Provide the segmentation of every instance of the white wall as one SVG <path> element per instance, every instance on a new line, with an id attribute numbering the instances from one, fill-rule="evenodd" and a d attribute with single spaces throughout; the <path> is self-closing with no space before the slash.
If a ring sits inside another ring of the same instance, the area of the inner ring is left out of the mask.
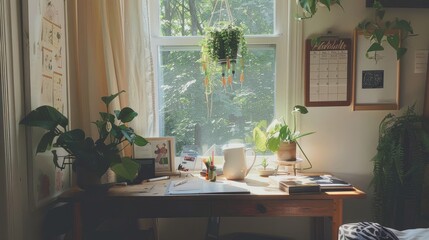
<path id="1" fill-rule="evenodd" d="M 416 103 L 416 109 L 422 112 L 425 81 L 425 74 L 414 74 L 414 55 L 416 50 L 429 49 L 429 29 L 427 25 L 429 21 L 429 9 L 387 9 L 385 20 L 392 20 L 397 17 L 411 21 L 413 27 L 418 36 L 408 38 L 404 43 L 409 50 L 401 60 L 401 111 L 352 111 L 352 107 L 315 107 L 309 108 L 309 114 L 302 117 L 301 127 L 303 132 L 310 131 L 316 131 L 317 133 L 302 139 L 302 144 L 314 164 L 313 171 L 330 172 L 351 182 L 368 193 L 369 197 L 365 200 L 346 201 L 344 217 L 345 222 L 371 219 L 371 192 L 369 185 L 372 175 L 372 164 L 371 159 L 375 154 L 378 141 L 378 125 L 385 115 L 389 113 L 399 114 L 409 106 Z M 304 40 L 316 34 L 324 34 L 329 31 L 353 38 L 353 28 L 365 18 L 373 18 L 373 10 L 365 7 L 365 1 L 346 0 L 343 5 L 344 11 L 335 7 L 330 14 L 324 9 L 311 19 L 304 22 Z"/>
<path id="2" fill-rule="evenodd" d="M 409 50 L 401 60 L 401 111 L 353 111 L 351 107 L 309 107 L 309 113 L 301 118 L 301 128 L 302 132 L 316 131 L 316 133 L 302 139 L 302 145 L 314 165 L 311 171 L 329 172 L 347 180 L 368 193 L 368 197 L 363 200 L 346 200 L 344 206 L 344 222 L 367 221 L 372 220 L 371 192 L 368 187 L 372 176 L 372 167 L 371 158 L 375 155 L 378 138 L 378 124 L 387 113 L 392 112 L 396 114 L 415 103 L 419 111 L 422 111 L 425 81 L 425 74 L 414 74 L 414 51 L 421 49 L 429 49 L 429 9 L 388 9 L 385 19 L 403 18 L 411 21 L 414 30 L 420 36 L 409 38 L 404 44 Z M 337 7 L 333 8 L 331 13 L 322 7 L 314 18 L 304 21 L 304 39 L 317 35 L 324 34 L 329 30 L 346 37 L 353 37 L 353 30 L 364 18 L 373 18 L 373 9 L 365 7 L 365 1 L 343 0 L 344 11 Z M 310 239 L 310 222 L 308 218 L 222 218 L 220 233 L 227 233 L 237 231 L 267 232 L 276 235 L 292 237 L 296 239 Z M 160 232 L 161 240 L 170 239 L 172 233 L 167 230 L 170 226 L 181 230 L 173 231 L 175 239 L 187 239 L 191 234 L 189 229 L 198 229 L 192 236 L 196 239 L 202 239 L 205 229 L 206 219 L 191 220 L 171 219 L 161 221 Z M 302 96 L 302 105 L 304 101 Z"/>

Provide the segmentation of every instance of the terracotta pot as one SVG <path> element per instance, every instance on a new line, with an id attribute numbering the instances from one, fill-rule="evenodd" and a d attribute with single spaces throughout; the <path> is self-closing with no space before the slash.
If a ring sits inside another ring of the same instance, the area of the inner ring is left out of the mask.
<path id="1" fill-rule="evenodd" d="M 294 142 L 292 143 L 281 143 L 277 152 L 277 160 L 280 161 L 295 161 L 296 159 L 296 143 Z"/>

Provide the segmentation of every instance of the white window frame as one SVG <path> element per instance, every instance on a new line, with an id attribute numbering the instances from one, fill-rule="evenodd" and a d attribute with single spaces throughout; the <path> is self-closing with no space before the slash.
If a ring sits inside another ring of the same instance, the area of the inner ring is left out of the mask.
<path id="1" fill-rule="evenodd" d="M 298 104 L 302 104 L 302 83 L 301 79 L 302 73 L 302 56 L 302 24 L 292 16 L 296 15 L 297 7 L 294 1 L 275 0 L 275 23 L 282 23 L 274 25 L 274 34 L 270 35 L 246 35 L 247 45 L 276 45 L 276 67 L 274 115 L 277 117 L 283 116 L 288 119 L 293 106 Z M 183 36 L 177 37 L 165 36 L 161 36 L 159 15 L 160 17 L 160 1 L 149 1 L 149 8 L 151 32 L 151 48 L 154 65 L 154 76 L 156 83 L 159 79 L 160 68 L 159 49 L 163 46 L 198 46 L 198 44 L 203 38 L 203 36 Z M 158 98 L 158 85 L 156 84 L 155 89 L 156 100 Z M 156 109 L 159 109 L 157 100 Z M 160 131 L 157 128 L 156 132 Z"/>

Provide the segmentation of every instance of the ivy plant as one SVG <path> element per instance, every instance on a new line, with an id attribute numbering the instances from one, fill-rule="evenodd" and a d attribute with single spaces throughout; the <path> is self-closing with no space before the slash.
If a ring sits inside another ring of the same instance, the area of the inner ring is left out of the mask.
<path id="1" fill-rule="evenodd" d="M 374 19 L 372 20 L 367 19 L 359 23 L 357 29 L 362 31 L 367 38 L 371 41 L 371 46 L 367 49 L 366 54 L 367 58 L 377 60 L 377 52 L 385 49 L 384 43 L 387 42 L 396 52 L 397 59 L 399 59 L 406 53 L 407 49 L 401 46 L 401 42 L 410 36 L 415 36 L 414 32 L 410 22 L 406 20 L 396 18 L 392 21 L 384 21 L 384 17 L 386 12 L 379 0 L 375 0 L 373 6 L 375 13 Z M 369 53 L 375 53 L 372 55 Z"/>

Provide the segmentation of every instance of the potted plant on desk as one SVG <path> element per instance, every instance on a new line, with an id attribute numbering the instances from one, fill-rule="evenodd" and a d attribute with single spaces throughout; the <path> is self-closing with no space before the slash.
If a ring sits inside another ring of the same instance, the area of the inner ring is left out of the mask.
<path id="1" fill-rule="evenodd" d="M 293 127 L 290 127 L 283 118 L 279 119 L 275 119 L 265 130 L 259 125 L 254 128 L 253 133 L 255 144 L 260 151 L 265 147 L 269 150 L 277 153 L 277 159 L 279 162 L 286 161 L 296 161 L 296 147 L 298 146 L 310 165 L 309 170 L 312 166 L 307 156 L 297 141 L 298 139 L 311 134 L 315 132 L 305 133 L 301 133 L 296 130 L 297 115 L 298 113 L 305 114 L 309 112 L 304 106 L 296 105 L 292 111 L 293 119 Z"/>
<path id="2" fill-rule="evenodd" d="M 121 157 L 120 154 L 126 145 L 131 144 L 135 144 L 142 147 L 148 143 L 144 138 L 137 134 L 127 124 L 135 118 L 137 114 L 133 109 L 126 107 L 120 110 L 115 110 L 113 114 L 109 112 L 109 105 L 117 96 L 125 91 L 119 93 L 101 98 L 106 107 L 106 112 L 100 112 L 101 119 L 93 122 L 97 127 L 99 136 L 97 140 L 85 135 L 85 132 L 81 129 L 68 130 L 69 121 L 64 115 L 51 106 L 42 106 L 32 111 L 21 120 L 20 124 L 32 127 L 38 127 L 47 130 L 40 140 L 37 147 L 36 154 L 50 150 L 53 155 L 53 162 L 59 169 L 64 169 L 68 163 L 72 164 L 72 168 L 76 172 L 78 186 L 84 189 L 100 185 L 100 177 L 110 168 L 117 176 L 130 181 L 134 179 L 137 174 L 139 167 L 138 163 L 134 162 L 130 157 Z M 64 156 L 60 156 L 56 153 L 58 148 L 64 149 L 66 153 Z"/>

